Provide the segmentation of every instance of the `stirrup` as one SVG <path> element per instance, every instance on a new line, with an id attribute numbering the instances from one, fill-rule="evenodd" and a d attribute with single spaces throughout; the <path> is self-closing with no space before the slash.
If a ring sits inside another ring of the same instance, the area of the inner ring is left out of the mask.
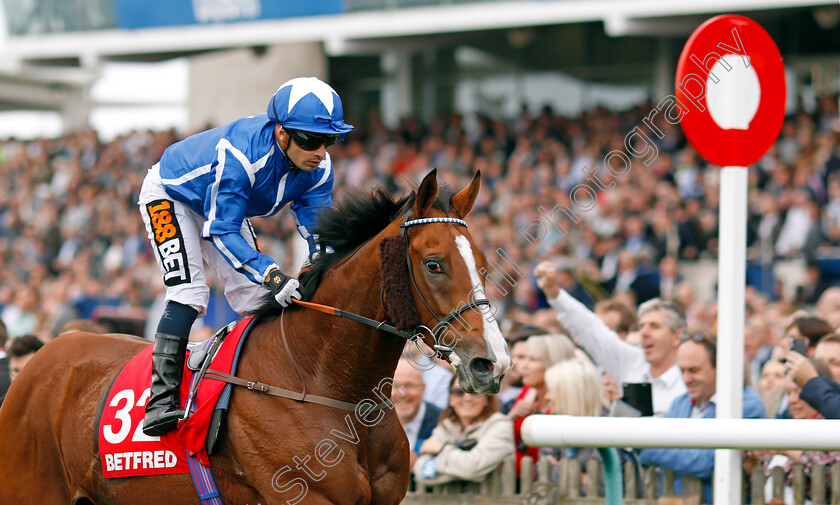
<path id="1" fill-rule="evenodd" d="M 200 383 L 207 371 L 222 343 L 224 339 L 233 329 L 236 325 L 238 321 L 234 321 L 219 330 L 212 338 L 212 344 L 204 353 L 203 362 L 199 371 L 193 376 L 192 383 L 190 387 L 187 400 L 185 404 L 185 411 L 183 416 L 180 420 L 185 423 L 191 415 L 192 406 Z M 190 360 L 188 360 L 188 368 Z"/>

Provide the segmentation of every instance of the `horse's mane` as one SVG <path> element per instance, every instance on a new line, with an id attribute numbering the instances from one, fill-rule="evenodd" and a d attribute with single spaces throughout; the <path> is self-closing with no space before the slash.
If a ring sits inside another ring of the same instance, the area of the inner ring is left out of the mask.
<path id="1" fill-rule="evenodd" d="M 311 267 L 300 276 L 301 289 L 304 299 L 310 299 L 316 290 L 324 274 L 362 245 L 374 237 L 413 206 L 416 196 L 416 189 L 398 198 L 393 197 L 380 187 L 368 193 L 354 189 L 344 194 L 334 208 L 325 208 L 319 213 L 317 225 L 311 231 L 318 236 L 318 241 L 322 247 L 330 247 L 334 252 L 327 254 L 322 254 L 312 262 Z M 251 313 L 260 319 L 279 315 L 280 306 L 269 293 L 263 300 L 259 307 Z M 433 207 L 449 214 L 449 200 L 455 193 L 445 184 L 440 187 Z M 298 308 L 293 305 L 290 309 Z"/>

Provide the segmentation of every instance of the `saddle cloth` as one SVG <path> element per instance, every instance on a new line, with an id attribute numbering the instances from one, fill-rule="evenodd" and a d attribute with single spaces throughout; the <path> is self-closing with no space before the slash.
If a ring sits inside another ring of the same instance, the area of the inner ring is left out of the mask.
<path id="1" fill-rule="evenodd" d="M 167 474 L 189 473 L 186 454 L 195 455 L 205 467 L 210 464 L 205 446 L 211 418 L 221 395 L 227 383 L 217 380 L 204 379 L 200 382 L 193 402 L 194 411 L 187 421 L 180 424 L 179 428 L 161 437 L 151 437 L 144 434 L 142 430 L 146 404 L 149 400 L 152 365 L 152 346 L 148 346 L 126 364 L 116 377 L 107 395 L 99 425 L 98 433 L 100 458 L 104 477 L 111 478 Z M 225 338 L 208 369 L 226 373 L 235 373 L 235 363 L 243 334 L 254 317 L 249 317 L 239 322 Z M 185 406 L 194 372 L 185 366 L 180 392 L 181 408 Z"/>

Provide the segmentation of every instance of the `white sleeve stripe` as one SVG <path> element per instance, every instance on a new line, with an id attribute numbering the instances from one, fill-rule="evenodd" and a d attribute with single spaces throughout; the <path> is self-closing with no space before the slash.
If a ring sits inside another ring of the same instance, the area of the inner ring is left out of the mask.
<path id="1" fill-rule="evenodd" d="M 260 279 L 260 283 L 264 277 L 260 277 L 260 273 L 258 271 L 251 267 L 246 265 L 243 265 L 242 269 L 250 273 L 256 279 Z"/>
<path id="2" fill-rule="evenodd" d="M 236 149 L 228 140 L 223 138 L 217 144 L 216 149 L 222 151 L 229 150 L 240 163 L 248 175 L 251 186 L 253 186 L 255 179 L 255 173 L 265 164 L 266 156 L 264 159 L 258 160 L 256 164 L 259 164 L 259 168 L 255 168 L 254 164 L 251 163 L 240 150 Z M 223 170 L 224 166 L 220 163 L 220 166 Z"/>
<path id="3" fill-rule="evenodd" d="M 278 269 L 279 271 L 279 266 L 275 263 L 273 263 L 267 267 L 264 272 L 260 278 L 262 280 L 263 280 L 267 277 L 269 272 L 270 272 L 274 269 Z"/>
<path id="4" fill-rule="evenodd" d="M 265 166 L 268 160 L 272 155 L 274 151 L 274 147 L 273 144 L 269 152 L 261 158 L 259 159 L 251 165 L 253 170 L 254 176 L 259 170 Z"/>
<path id="5" fill-rule="evenodd" d="M 230 260 L 234 267 L 234 268 L 238 269 L 242 267 L 241 263 L 229 250 L 217 235 L 212 238 L 214 243 L 221 252 Z"/>
<path id="6" fill-rule="evenodd" d="M 289 173 L 288 171 L 281 179 L 278 186 L 277 195 L 275 203 L 271 210 L 263 216 L 269 216 L 273 214 L 275 210 L 283 199 L 285 191 L 286 180 Z"/>
<path id="7" fill-rule="evenodd" d="M 226 157 L 226 151 L 222 148 L 218 153 L 218 165 L 215 176 L 215 180 L 211 188 L 211 202 L 210 211 L 207 216 L 208 220 L 204 224 L 203 231 L 203 235 L 205 238 L 210 236 L 210 229 L 211 223 L 215 220 L 216 212 L 216 205 L 218 192 Z"/>
<path id="8" fill-rule="evenodd" d="M 260 273 L 253 268 L 247 265 L 242 264 L 227 248 L 219 237 L 213 237 L 213 242 L 222 253 L 230 260 L 236 270 L 242 269 L 246 271 L 254 276 L 254 278 L 260 278 Z"/>
<path id="9" fill-rule="evenodd" d="M 230 151 L 240 163 L 248 176 L 251 186 L 254 185 L 256 172 L 265 165 L 269 157 L 273 151 L 273 146 L 269 153 L 252 165 L 240 150 L 236 149 L 228 140 L 223 138 L 217 144 L 216 148 L 218 152 L 218 165 L 216 169 L 215 180 L 211 188 L 211 207 L 207 217 L 208 219 L 204 224 L 202 231 L 202 236 L 206 238 L 210 236 L 210 227 L 216 216 L 216 206 L 219 188 L 226 161 L 226 151 Z"/>
<path id="10" fill-rule="evenodd" d="M 300 234 L 305 240 L 309 239 L 310 235 L 308 231 L 305 226 L 301 224 L 296 213 L 292 209 L 291 214 L 298 230 Z"/>
<path id="11" fill-rule="evenodd" d="M 162 183 L 166 185 L 180 185 L 184 183 L 206 174 L 210 172 L 212 164 L 208 164 L 197 168 L 175 179 L 162 179 Z"/>

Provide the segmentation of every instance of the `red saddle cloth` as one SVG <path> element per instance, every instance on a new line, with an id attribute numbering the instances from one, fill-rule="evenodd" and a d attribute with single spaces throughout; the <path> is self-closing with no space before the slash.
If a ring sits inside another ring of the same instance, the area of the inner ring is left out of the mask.
<path id="1" fill-rule="evenodd" d="M 218 380 L 205 379 L 200 382 L 194 401 L 195 407 L 194 413 L 178 428 L 161 437 L 151 437 L 144 434 L 142 430 L 146 404 L 149 400 L 152 363 L 152 346 L 148 346 L 125 365 L 116 378 L 107 396 L 99 426 L 99 450 L 104 478 L 111 478 L 167 474 L 189 473 L 186 454 L 195 455 L 203 465 L 209 466 L 210 462 L 204 447 L 211 416 L 226 383 Z M 238 344 L 253 316 L 239 322 L 223 341 L 208 369 L 230 374 Z M 193 372 L 185 367 L 180 393 L 181 407 L 185 405 Z"/>

